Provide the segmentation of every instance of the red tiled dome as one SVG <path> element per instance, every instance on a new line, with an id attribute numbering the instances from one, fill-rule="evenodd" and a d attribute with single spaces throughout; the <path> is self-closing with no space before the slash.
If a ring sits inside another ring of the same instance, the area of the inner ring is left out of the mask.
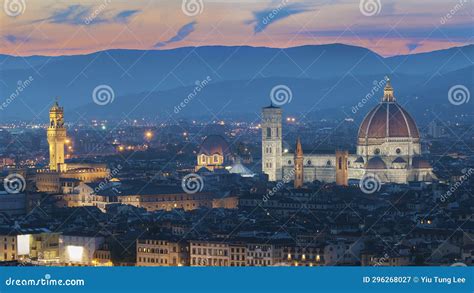
<path id="1" fill-rule="evenodd" d="M 209 156 L 211 155 L 218 154 L 222 156 L 227 157 L 230 153 L 230 147 L 226 140 L 221 136 L 219 135 L 210 135 L 205 138 L 200 147 L 199 155 L 200 154 L 205 154 Z"/>
<path id="2" fill-rule="evenodd" d="M 393 90 L 389 82 L 388 82 L 386 87 L 383 101 L 368 113 L 361 124 L 358 135 L 359 139 L 381 138 L 392 137 L 404 137 L 419 138 L 419 133 L 415 122 L 405 109 L 402 108 L 395 100 L 393 96 Z"/>

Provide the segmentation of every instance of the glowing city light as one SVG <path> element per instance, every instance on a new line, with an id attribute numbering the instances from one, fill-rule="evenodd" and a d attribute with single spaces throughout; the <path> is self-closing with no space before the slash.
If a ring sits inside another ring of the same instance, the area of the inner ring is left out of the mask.
<path id="1" fill-rule="evenodd" d="M 73 246 L 71 245 L 66 247 L 67 255 L 69 260 L 71 261 L 78 262 L 82 260 L 84 252 L 84 247 L 80 246 Z"/>
<path id="2" fill-rule="evenodd" d="M 151 139 L 153 136 L 153 132 L 149 131 L 146 131 L 145 134 L 145 136 L 147 139 Z"/>

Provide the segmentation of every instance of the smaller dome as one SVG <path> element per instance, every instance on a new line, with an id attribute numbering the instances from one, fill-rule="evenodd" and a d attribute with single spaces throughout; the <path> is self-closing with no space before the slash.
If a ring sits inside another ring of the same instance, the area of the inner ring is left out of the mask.
<path id="1" fill-rule="evenodd" d="M 379 157 L 374 157 L 370 159 L 369 160 L 367 165 L 367 169 L 385 169 L 387 168 L 385 162 Z"/>
<path id="2" fill-rule="evenodd" d="M 419 169 L 432 168 L 431 164 L 426 160 L 420 157 L 414 157 L 412 161 L 412 167 L 415 168 Z"/>
<path id="3" fill-rule="evenodd" d="M 403 159 L 404 158 L 398 157 L 392 162 L 395 163 L 405 163 L 407 162 Z"/>
<path id="4" fill-rule="evenodd" d="M 216 154 L 226 157 L 230 155 L 230 147 L 226 140 L 221 136 L 219 135 L 210 135 L 205 138 L 200 147 L 199 155 L 202 154 L 209 156 Z"/>
<path id="5" fill-rule="evenodd" d="M 243 177 L 254 177 L 255 175 L 253 172 L 239 162 L 232 165 L 232 166 L 229 171 L 229 173 L 236 174 L 238 174 Z"/>

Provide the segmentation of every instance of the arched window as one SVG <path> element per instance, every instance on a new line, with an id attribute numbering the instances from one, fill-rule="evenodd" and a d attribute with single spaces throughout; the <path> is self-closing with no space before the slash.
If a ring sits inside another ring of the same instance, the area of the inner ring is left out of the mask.
<path id="1" fill-rule="evenodd" d="M 269 127 L 267 127 L 266 132 L 266 136 L 267 138 L 271 138 L 271 128 Z"/>

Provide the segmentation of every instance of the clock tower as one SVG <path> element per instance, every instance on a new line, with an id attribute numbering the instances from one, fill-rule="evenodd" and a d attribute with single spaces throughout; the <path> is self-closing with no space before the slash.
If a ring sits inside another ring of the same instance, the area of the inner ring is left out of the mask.
<path id="1" fill-rule="evenodd" d="M 50 121 L 49 126 L 47 130 L 47 138 L 49 146 L 50 161 L 49 166 L 49 170 L 54 171 L 61 172 L 64 167 L 64 148 L 66 137 L 66 129 L 64 125 L 64 112 L 63 107 L 59 106 L 57 100 L 49 112 Z"/>

